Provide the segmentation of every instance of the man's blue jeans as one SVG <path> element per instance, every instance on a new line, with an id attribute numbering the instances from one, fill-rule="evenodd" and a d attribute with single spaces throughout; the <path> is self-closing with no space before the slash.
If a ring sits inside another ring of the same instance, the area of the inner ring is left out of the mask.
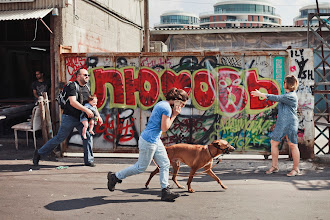
<path id="1" fill-rule="evenodd" d="M 46 155 L 50 154 L 53 149 L 64 141 L 70 134 L 75 126 L 81 135 L 82 133 L 83 124 L 80 121 L 80 120 L 74 117 L 69 115 L 63 114 L 62 117 L 61 121 L 61 125 L 57 134 L 57 135 L 50 140 L 38 150 L 38 154 L 41 155 Z M 85 164 L 89 164 L 93 162 L 94 161 L 92 149 L 93 147 L 93 138 L 87 130 L 86 135 L 87 135 L 87 139 L 82 138 L 83 142 L 84 154 L 84 162 Z"/>
<path id="2" fill-rule="evenodd" d="M 139 142 L 139 157 L 137 162 L 133 165 L 116 173 L 116 177 L 122 180 L 129 176 L 135 175 L 143 172 L 147 169 L 153 158 L 160 169 L 160 179 L 161 189 L 165 188 L 169 185 L 168 181 L 169 175 L 169 170 L 170 162 L 168 158 L 166 150 L 161 140 L 159 140 L 156 144 L 145 141 L 140 135 Z"/>

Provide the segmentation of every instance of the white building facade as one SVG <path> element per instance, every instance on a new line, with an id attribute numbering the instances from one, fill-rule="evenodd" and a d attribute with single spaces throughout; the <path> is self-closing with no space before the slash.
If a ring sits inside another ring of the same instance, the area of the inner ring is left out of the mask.
<path id="1" fill-rule="evenodd" d="M 195 27 L 199 27 L 199 17 L 194 14 L 181 11 L 170 11 L 163 13 L 160 17 L 160 23 L 153 26 L 156 28 L 178 28 Z"/>
<path id="2" fill-rule="evenodd" d="M 200 14 L 200 27 L 210 28 L 215 27 L 244 27 L 277 26 L 281 26 L 281 19 L 279 15 L 275 14 L 275 8 L 269 1 L 265 0 L 224 0 L 219 2 L 214 5 L 214 11 Z"/>
<path id="3" fill-rule="evenodd" d="M 295 17 L 293 20 L 295 26 L 307 26 L 308 14 L 311 13 L 317 13 L 317 9 L 316 4 L 310 4 L 312 5 L 307 5 L 299 9 L 299 16 Z M 319 13 L 330 13 L 330 3 L 319 3 Z M 311 21 L 310 25 L 318 25 L 318 21 L 316 17 Z M 328 16 L 324 18 L 327 19 L 328 17 Z"/>

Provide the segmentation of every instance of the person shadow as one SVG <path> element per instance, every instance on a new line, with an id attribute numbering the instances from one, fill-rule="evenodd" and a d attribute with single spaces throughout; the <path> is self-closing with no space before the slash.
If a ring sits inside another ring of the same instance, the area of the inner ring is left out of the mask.
<path id="1" fill-rule="evenodd" d="M 117 190 L 115 191 L 120 191 L 126 194 L 130 194 L 132 195 L 130 199 L 127 199 L 127 197 L 120 199 L 122 197 L 116 197 L 117 199 L 113 199 L 108 196 L 100 196 L 80 198 L 75 199 L 63 200 L 59 200 L 48 204 L 44 206 L 47 209 L 53 211 L 63 211 L 83 209 L 83 208 L 96 206 L 113 203 L 114 204 L 125 203 L 123 204 L 129 203 L 162 202 L 160 198 L 160 192 L 158 188 L 152 189 L 140 188 L 133 189 Z M 151 195 L 156 197 L 154 199 L 144 198 L 136 198 L 140 195 Z M 188 196 L 183 191 L 179 192 L 181 196 Z M 102 188 L 94 188 L 95 191 Z"/>
<path id="2" fill-rule="evenodd" d="M 56 211 L 64 211 L 73 210 L 84 209 L 82 208 L 97 206 L 112 203 L 132 203 L 149 202 L 153 202 L 162 201 L 159 199 L 132 199 L 128 200 L 126 199 L 122 200 L 114 199 L 105 199 L 109 197 L 105 196 L 97 196 L 95 197 L 90 197 L 74 199 L 65 200 L 61 200 L 50 203 L 44 206 L 47 210 Z"/>

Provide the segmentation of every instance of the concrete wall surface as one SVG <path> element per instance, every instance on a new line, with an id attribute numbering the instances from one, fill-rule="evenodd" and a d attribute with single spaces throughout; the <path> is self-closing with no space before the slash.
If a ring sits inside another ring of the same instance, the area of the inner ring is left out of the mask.
<path id="1" fill-rule="evenodd" d="M 141 52 L 142 44 L 143 8 L 143 2 L 134 0 L 112 1 L 96 1 L 80 0 L 78 1 L 73 1 L 73 4 L 63 9 L 62 14 L 63 40 L 60 44 L 67 46 L 72 46 L 72 52 L 84 53 L 87 52 L 124 52 L 128 51 L 133 52 Z"/>

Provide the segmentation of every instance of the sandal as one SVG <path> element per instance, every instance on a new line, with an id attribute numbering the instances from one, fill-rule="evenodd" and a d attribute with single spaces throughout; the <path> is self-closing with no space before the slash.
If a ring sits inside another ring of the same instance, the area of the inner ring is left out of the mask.
<path id="1" fill-rule="evenodd" d="M 279 172 L 279 168 L 277 167 L 272 166 L 270 169 L 265 172 L 265 174 L 270 174 Z"/>
<path id="2" fill-rule="evenodd" d="M 301 175 L 300 172 L 299 168 L 298 170 L 294 170 L 294 169 L 290 171 L 291 172 L 286 175 L 289 177 L 293 177 L 299 175 Z"/>

